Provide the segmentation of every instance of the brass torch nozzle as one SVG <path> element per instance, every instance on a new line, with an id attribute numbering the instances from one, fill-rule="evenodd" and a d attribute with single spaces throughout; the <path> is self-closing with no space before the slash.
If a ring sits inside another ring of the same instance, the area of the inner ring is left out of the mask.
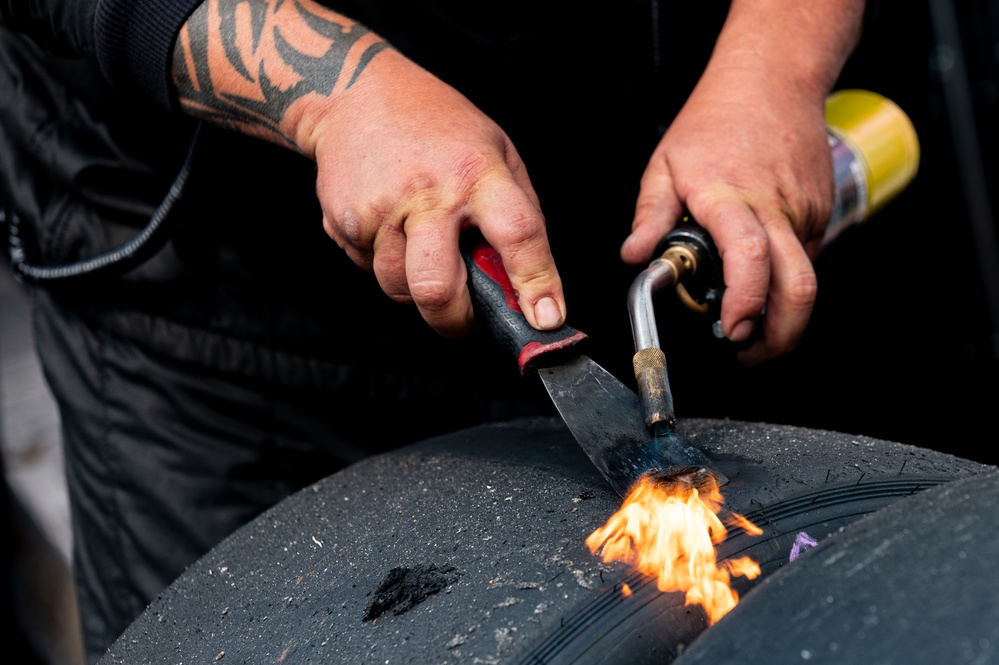
<path id="1" fill-rule="evenodd" d="M 670 264 L 676 276 L 674 281 L 676 293 L 683 304 L 693 311 L 703 314 L 708 312 L 710 306 L 706 303 L 700 303 L 690 295 L 683 283 L 684 278 L 689 277 L 693 278 L 696 274 L 698 255 L 691 247 L 677 244 L 670 247 L 663 253 L 661 260 Z"/>

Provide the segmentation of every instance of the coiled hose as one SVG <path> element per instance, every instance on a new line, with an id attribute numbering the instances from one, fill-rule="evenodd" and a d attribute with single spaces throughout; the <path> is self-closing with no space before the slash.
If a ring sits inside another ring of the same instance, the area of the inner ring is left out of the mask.
<path id="1" fill-rule="evenodd" d="M 0 210 L 0 224 L 6 221 L 8 228 L 9 254 L 15 278 L 21 282 L 55 282 L 81 278 L 122 274 L 140 265 L 157 253 L 166 243 L 169 238 L 170 225 L 168 221 L 173 207 L 182 195 L 191 167 L 201 129 L 201 123 L 197 123 L 186 157 L 166 195 L 152 215 L 146 226 L 134 237 L 124 244 L 95 256 L 67 264 L 47 266 L 29 263 L 26 254 L 20 220 L 16 212 Z"/>

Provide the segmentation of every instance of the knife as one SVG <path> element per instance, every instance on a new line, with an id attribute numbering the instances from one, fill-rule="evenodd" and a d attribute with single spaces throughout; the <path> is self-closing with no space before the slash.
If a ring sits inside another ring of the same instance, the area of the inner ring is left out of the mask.
<path id="1" fill-rule="evenodd" d="M 554 330 L 540 331 L 530 326 L 518 304 L 517 297 L 497 251 L 476 233 L 466 233 L 462 245 L 462 254 L 466 264 L 471 294 L 477 316 L 484 318 L 494 338 L 516 359 L 522 376 L 538 375 L 566 426 L 594 465 L 615 491 L 624 497 L 640 477 L 649 473 L 662 480 L 684 475 L 707 473 L 720 485 L 728 481 L 723 475 L 711 469 L 707 457 L 673 428 L 653 432 L 646 425 L 638 395 L 582 352 L 589 336 L 566 324 Z"/>

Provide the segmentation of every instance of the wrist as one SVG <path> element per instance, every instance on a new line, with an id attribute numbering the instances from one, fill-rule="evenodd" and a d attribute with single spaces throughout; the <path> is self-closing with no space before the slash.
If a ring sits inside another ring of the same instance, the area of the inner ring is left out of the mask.
<path id="1" fill-rule="evenodd" d="M 285 122 L 285 130 L 301 153 L 314 159 L 328 135 L 341 132 L 368 122 L 369 118 L 385 105 L 382 95 L 400 94 L 400 82 L 412 78 L 412 63 L 397 51 L 386 45 L 378 51 L 378 57 L 363 65 L 363 72 L 358 70 L 356 76 L 348 78 L 328 95 L 308 95 L 290 109 Z"/>
<path id="2" fill-rule="evenodd" d="M 251 0 L 248 12 L 244 3 L 205 1 L 188 19 L 175 42 L 172 73 L 179 105 L 190 115 L 292 148 L 310 156 L 315 153 L 312 138 L 317 120 L 338 106 L 339 102 L 362 77 L 364 70 L 387 45 L 382 38 L 362 25 L 308 0 L 283 4 L 266 11 L 262 0 Z M 254 11 L 254 3 L 259 3 L 261 11 Z"/>
<path id="3" fill-rule="evenodd" d="M 795 0 L 734 0 L 708 65 L 709 69 L 739 69 L 746 72 L 753 71 L 765 79 L 765 87 L 782 87 L 821 104 L 834 86 L 847 59 L 859 42 L 865 3 L 861 0 L 812 0 L 806 3 Z"/>

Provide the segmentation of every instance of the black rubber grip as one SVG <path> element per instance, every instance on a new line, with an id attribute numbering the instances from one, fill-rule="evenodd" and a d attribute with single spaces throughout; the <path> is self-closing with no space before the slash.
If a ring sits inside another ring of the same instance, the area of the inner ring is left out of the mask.
<path id="1" fill-rule="evenodd" d="M 586 335 L 566 324 L 554 330 L 540 332 L 529 325 L 518 303 L 517 297 L 498 252 L 477 234 L 465 234 L 471 236 L 462 243 L 462 254 L 468 270 L 468 280 L 476 315 L 484 318 L 494 338 L 516 359 L 522 376 L 529 370 L 562 363 L 581 352 L 579 345 L 588 339 Z"/>

